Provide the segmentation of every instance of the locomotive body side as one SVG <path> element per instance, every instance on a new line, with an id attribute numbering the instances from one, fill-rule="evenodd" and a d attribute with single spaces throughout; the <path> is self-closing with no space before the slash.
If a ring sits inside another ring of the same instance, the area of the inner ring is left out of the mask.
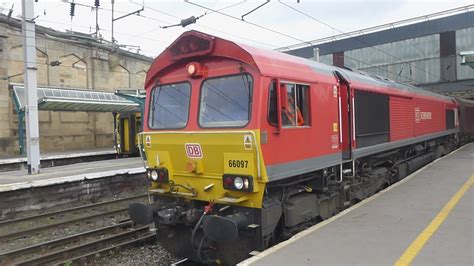
<path id="1" fill-rule="evenodd" d="M 354 118 L 355 124 L 353 130 L 352 159 L 357 159 L 384 151 L 387 151 L 445 136 L 455 136 L 459 131 L 458 104 L 452 98 L 433 93 L 411 86 L 397 83 L 377 77 L 370 77 L 342 70 L 351 84 L 353 90 Z"/>

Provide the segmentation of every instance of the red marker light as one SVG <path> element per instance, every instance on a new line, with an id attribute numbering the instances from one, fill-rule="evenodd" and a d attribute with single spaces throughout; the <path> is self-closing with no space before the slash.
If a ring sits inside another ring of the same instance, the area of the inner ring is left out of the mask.
<path id="1" fill-rule="evenodd" d="M 233 182 L 234 183 L 232 178 L 228 177 L 226 179 L 225 177 L 223 181 L 225 186 L 226 187 L 233 186 Z"/>
<path id="2" fill-rule="evenodd" d="M 158 176 L 158 180 L 160 181 L 164 181 L 166 177 L 164 172 L 159 172 Z"/>

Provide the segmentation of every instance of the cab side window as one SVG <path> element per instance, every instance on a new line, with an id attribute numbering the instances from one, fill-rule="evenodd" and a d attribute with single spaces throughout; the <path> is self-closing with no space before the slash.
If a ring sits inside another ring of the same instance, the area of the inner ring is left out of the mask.
<path id="1" fill-rule="evenodd" d="M 286 87 L 286 97 L 281 97 L 284 99 L 286 98 L 286 104 L 282 104 L 282 123 L 284 127 L 290 127 L 309 126 L 309 86 L 305 85 L 288 83 L 283 83 L 279 85 Z"/>
<path id="2" fill-rule="evenodd" d="M 272 80 L 271 84 L 270 85 L 269 91 L 268 118 L 269 123 L 275 126 L 276 126 L 278 122 L 277 113 L 277 95 L 276 88 L 277 84 L 276 80 Z"/>
<path id="3" fill-rule="evenodd" d="M 282 127 L 292 127 L 309 126 L 309 86 L 295 83 L 281 83 L 280 88 L 282 107 L 281 113 L 282 117 Z M 277 125 L 278 121 L 277 116 L 277 98 L 276 81 L 272 81 L 269 90 L 268 121 L 273 125 Z"/>

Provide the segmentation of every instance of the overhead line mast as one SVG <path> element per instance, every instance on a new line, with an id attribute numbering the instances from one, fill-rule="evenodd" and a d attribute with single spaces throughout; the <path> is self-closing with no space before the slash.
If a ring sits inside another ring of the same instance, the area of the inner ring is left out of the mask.
<path id="1" fill-rule="evenodd" d="M 24 67 L 24 81 L 26 90 L 25 99 L 26 104 L 25 108 L 26 116 L 27 154 L 28 174 L 38 174 L 40 169 L 39 129 L 38 123 L 37 89 L 36 44 L 34 8 L 33 0 L 22 0 L 22 33 L 24 57 L 25 58 Z"/>

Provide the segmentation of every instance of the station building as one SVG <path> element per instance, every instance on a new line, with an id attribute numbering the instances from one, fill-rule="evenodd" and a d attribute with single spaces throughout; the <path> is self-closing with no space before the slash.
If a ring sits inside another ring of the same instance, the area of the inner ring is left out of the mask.
<path id="1" fill-rule="evenodd" d="M 336 35 L 321 39 L 310 41 L 311 45 L 304 43 L 280 48 L 279 51 L 306 58 L 314 59 L 319 56 L 319 61 L 323 63 L 347 68 L 377 76 L 385 77 L 396 81 L 419 86 L 432 91 L 449 95 L 474 99 L 474 63 L 471 62 L 471 68 L 463 59 L 462 55 L 467 52 L 474 53 L 474 12 L 473 5 L 409 19 L 360 30 Z"/>
<path id="2" fill-rule="evenodd" d="M 39 86 L 45 86 L 113 92 L 118 89 L 125 88 L 142 89 L 147 71 L 153 59 L 142 55 L 121 49 L 116 45 L 97 40 L 86 34 L 70 32 L 62 32 L 36 25 L 37 78 Z M 111 112 L 71 112 L 39 111 L 40 152 L 57 152 L 82 149 L 113 148 L 113 141 L 114 119 Z M 12 92 L 9 88 L 12 84 L 23 83 L 23 69 L 24 63 L 21 33 L 21 21 L 0 14 L 0 157 L 11 156 L 19 153 L 19 143 L 18 116 L 16 115 L 15 104 L 12 98 Z"/>

